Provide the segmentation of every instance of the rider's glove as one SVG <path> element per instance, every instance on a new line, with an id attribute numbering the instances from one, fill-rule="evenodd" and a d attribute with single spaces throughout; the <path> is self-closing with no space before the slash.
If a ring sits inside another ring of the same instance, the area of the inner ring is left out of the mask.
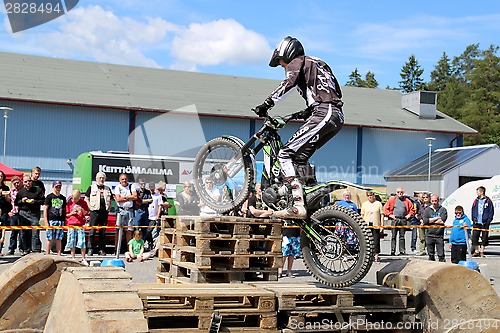
<path id="1" fill-rule="evenodd" d="M 312 112 L 312 108 L 311 107 L 307 107 L 309 108 L 303 110 L 297 114 L 296 119 L 301 119 L 306 120 L 311 116 Z"/>
<path id="2" fill-rule="evenodd" d="M 251 110 L 253 111 L 260 117 L 267 117 L 268 115 L 267 111 L 274 106 L 274 101 L 273 103 L 272 99 L 268 98 L 262 104 L 257 106 L 253 109 Z"/>

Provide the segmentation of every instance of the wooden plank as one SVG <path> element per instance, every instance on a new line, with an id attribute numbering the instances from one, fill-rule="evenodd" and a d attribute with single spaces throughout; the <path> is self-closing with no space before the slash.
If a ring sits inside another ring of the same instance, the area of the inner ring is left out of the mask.
<path id="1" fill-rule="evenodd" d="M 83 294 L 84 302 L 88 312 L 103 311 L 131 310 L 143 310 L 143 305 L 140 299 L 135 292 L 111 292 L 107 293 L 101 292 L 95 293 L 87 293 Z"/>
<path id="2" fill-rule="evenodd" d="M 116 279 L 102 279 L 94 280 L 88 279 L 90 280 L 85 280 L 80 284 L 83 293 L 108 292 L 135 292 L 137 289 L 127 280 L 125 280 L 125 283 L 117 283 Z"/>
<path id="3" fill-rule="evenodd" d="M 93 268 L 85 267 L 80 268 L 70 268 L 73 274 L 77 280 L 83 280 L 90 279 L 94 280 L 103 279 L 127 279 L 131 280 L 132 276 L 122 268 L 118 267 L 91 267 Z"/>

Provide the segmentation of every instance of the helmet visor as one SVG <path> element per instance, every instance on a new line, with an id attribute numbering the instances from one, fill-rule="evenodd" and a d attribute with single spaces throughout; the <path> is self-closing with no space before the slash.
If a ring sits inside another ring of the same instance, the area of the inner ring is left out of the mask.
<path id="1" fill-rule="evenodd" d="M 269 64 L 270 67 L 277 67 L 279 65 L 279 61 L 278 54 L 279 54 L 277 49 L 275 49 L 272 56 L 270 61 Z"/>

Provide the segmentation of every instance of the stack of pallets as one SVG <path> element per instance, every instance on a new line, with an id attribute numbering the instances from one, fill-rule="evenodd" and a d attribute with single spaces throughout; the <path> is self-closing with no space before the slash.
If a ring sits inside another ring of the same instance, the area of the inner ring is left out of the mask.
<path id="1" fill-rule="evenodd" d="M 277 314 L 275 310 L 275 296 L 273 292 L 246 284 L 234 284 L 149 284 L 137 285 L 140 297 L 143 303 L 144 314 L 148 322 L 149 332 L 181 332 L 185 333 L 204 332 L 219 332 L 215 329 L 217 322 L 213 319 L 214 313 L 221 318 L 218 324 L 222 327 L 224 332 L 253 333 L 261 332 L 268 333 L 278 333 L 277 324 Z"/>
<path id="2" fill-rule="evenodd" d="M 328 332 L 409 332 L 421 331 L 415 316 L 415 308 L 408 307 L 407 291 L 360 283 L 348 288 L 335 289 L 312 283 L 248 282 L 250 283 L 223 283 L 219 284 L 209 283 L 185 284 L 136 284 L 143 306 L 143 313 L 148 322 L 149 332 L 184 332 L 188 333 L 203 332 L 263 333 Z"/>
<path id="3" fill-rule="evenodd" d="M 160 235 L 159 266 L 157 277 L 157 281 L 163 283 L 220 283 L 250 281 L 277 281 L 278 268 L 282 266 L 281 239 L 281 221 L 265 219 L 257 219 L 233 217 L 227 216 L 206 218 L 191 216 L 178 216 L 176 217 L 163 217 Z"/>

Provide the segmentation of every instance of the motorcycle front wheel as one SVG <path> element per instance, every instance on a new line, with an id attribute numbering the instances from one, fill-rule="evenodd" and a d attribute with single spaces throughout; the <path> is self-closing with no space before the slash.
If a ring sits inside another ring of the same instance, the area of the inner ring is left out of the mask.
<path id="1" fill-rule="evenodd" d="M 195 159 L 193 170 L 193 180 L 195 189 L 202 203 L 206 205 L 218 213 L 226 213 L 238 207 L 248 198 L 253 184 L 255 171 L 254 170 L 252 160 L 247 156 L 242 156 L 241 151 L 241 146 L 233 140 L 221 137 L 207 142 L 200 150 Z"/>
<path id="2" fill-rule="evenodd" d="M 350 209 L 338 206 L 327 206 L 316 211 L 311 217 L 310 231 L 301 233 L 301 248 L 305 266 L 312 276 L 322 283 L 332 287 L 348 287 L 362 280 L 368 272 L 373 262 L 374 248 L 373 236 L 365 221 L 356 213 Z"/>

